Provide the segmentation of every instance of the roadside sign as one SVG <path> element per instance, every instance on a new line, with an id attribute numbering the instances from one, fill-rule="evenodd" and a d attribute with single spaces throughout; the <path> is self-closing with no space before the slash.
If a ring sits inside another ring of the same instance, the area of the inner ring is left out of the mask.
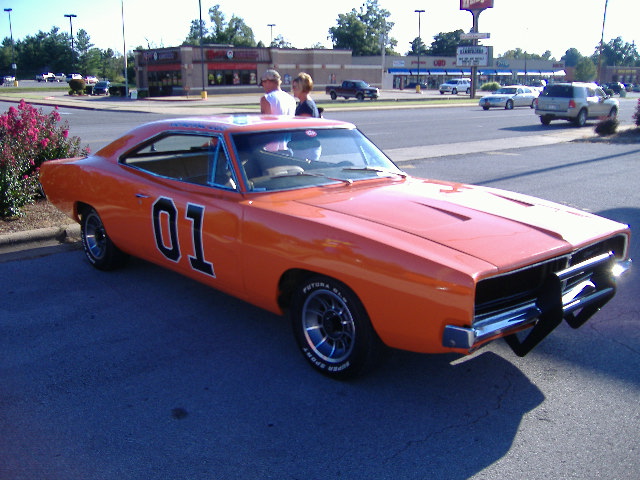
<path id="1" fill-rule="evenodd" d="M 462 47 L 457 47 L 456 66 L 469 67 L 477 66 L 479 67 L 488 66 L 489 56 L 489 47 L 485 46 L 460 46 Z"/>
<path id="2" fill-rule="evenodd" d="M 460 40 L 471 40 L 482 39 L 486 39 L 490 38 L 490 33 L 468 32 L 470 33 L 464 33 L 460 35 Z"/>

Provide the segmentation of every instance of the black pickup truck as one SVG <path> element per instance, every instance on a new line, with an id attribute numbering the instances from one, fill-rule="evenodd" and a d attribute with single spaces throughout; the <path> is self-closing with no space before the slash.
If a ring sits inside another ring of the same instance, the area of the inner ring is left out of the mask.
<path id="1" fill-rule="evenodd" d="M 332 100 L 336 100 L 339 97 L 343 97 L 346 99 L 353 97 L 360 101 L 364 100 L 366 98 L 377 99 L 379 95 L 379 91 L 378 88 L 373 87 L 361 80 L 344 80 L 341 85 L 330 85 L 326 87 L 326 93 L 330 96 Z"/>

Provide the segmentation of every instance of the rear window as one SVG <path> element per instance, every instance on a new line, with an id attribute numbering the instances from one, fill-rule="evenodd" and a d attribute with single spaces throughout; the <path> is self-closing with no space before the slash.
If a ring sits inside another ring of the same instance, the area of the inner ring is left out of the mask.
<path id="1" fill-rule="evenodd" d="M 565 98 L 573 98 L 573 86 L 569 85 L 547 85 L 543 91 L 540 96 L 558 97 Z"/>

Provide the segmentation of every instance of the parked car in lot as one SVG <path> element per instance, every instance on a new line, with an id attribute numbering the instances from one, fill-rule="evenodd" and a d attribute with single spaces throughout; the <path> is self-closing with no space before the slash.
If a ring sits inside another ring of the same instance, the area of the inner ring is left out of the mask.
<path id="1" fill-rule="evenodd" d="M 56 73 L 55 76 L 55 81 L 60 82 L 65 82 L 66 80 L 66 75 L 63 73 Z"/>
<path id="2" fill-rule="evenodd" d="M 606 91 L 606 89 L 610 90 L 615 94 L 621 94 L 622 91 L 626 91 L 625 86 L 620 82 L 609 82 L 602 85 L 602 86 Z"/>
<path id="3" fill-rule="evenodd" d="M 112 84 L 108 81 L 98 81 L 94 86 L 92 91 L 93 95 L 109 95 L 109 88 Z"/>
<path id="4" fill-rule="evenodd" d="M 55 74 L 50 72 L 47 72 L 36 75 L 35 79 L 39 82 L 51 82 L 55 81 Z"/>
<path id="5" fill-rule="evenodd" d="M 325 87 L 325 90 L 332 100 L 336 100 L 340 96 L 346 99 L 354 97 L 361 102 L 366 98 L 377 99 L 379 95 L 379 89 L 375 87 L 372 87 L 367 83 L 361 80 L 345 80 L 339 85 L 329 85 Z"/>
<path id="6" fill-rule="evenodd" d="M 66 81 L 67 83 L 74 79 L 83 79 L 83 77 L 81 74 L 75 73 L 71 73 L 73 74 L 68 74 L 66 77 Z"/>
<path id="7" fill-rule="evenodd" d="M 629 267 L 629 227 L 570 207 L 507 191 L 438 180 L 414 178 L 401 170 L 353 125 L 335 120 L 238 114 L 161 120 L 135 128 L 89 157 L 44 162 L 39 177 L 48 199 L 81 225 L 82 242 L 87 261 L 102 271 L 119 267 L 127 255 L 141 257 L 275 313 L 288 315 L 302 356 L 314 368 L 333 378 L 349 378 L 376 364 L 385 346 L 418 352 L 467 354 L 502 336 L 518 355 L 523 356 L 564 320 L 577 329 L 614 296 L 617 274 Z"/>
<path id="8" fill-rule="evenodd" d="M 533 108 L 535 99 L 539 96 L 539 92 L 533 88 L 520 85 L 514 85 L 500 88 L 491 94 L 480 98 L 479 105 L 485 110 L 497 107 L 497 108 L 512 109 L 519 106 L 525 106 Z"/>
<path id="9" fill-rule="evenodd" d="M 471 80 L 468 78 L 460 78 L 458 79 L 452 79 L 440 85 L 439 88 L 440 94 L 449 93 L 456 96 L 459 92 L 463 92 L 469 95 L 471 87 Z"/>
<path id="10" fill-rule="evenodd" d="M 603 117 L 616 117 L 619 110 L 619 101 L 610 97 L 598 85 L 591 83 L 571 82 L 573 83 L 559 83 L 547 85 L 535 102 L 535 112 L 540 118 L 542 125 L 548 125 L 553 120 L 559 119 L 571 121 L 578 127 L 583 127 L 588 119 Z"/>
<path id="11" fill-rule="evenodd" d="M 12 86 L 15 84 L 15 80 L 16 80 L 14 76 L 9 75 L 7 76 L 2 77 L 2 85 L 5 86 Z"/>
<path id="12" fill-rule="evenodd" d="M 97 77 L 91 75 L 87 75 L 85 78 L 85 81 L 87 85 L 95 85 L 98 81 Z"/>

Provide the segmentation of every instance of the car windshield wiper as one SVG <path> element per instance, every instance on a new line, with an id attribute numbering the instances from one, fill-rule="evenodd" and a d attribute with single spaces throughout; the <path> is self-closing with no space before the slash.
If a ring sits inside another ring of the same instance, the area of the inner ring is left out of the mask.
<path id="1" fill-rule="evenodd" d="M 407 174 L 401 171 L 392 171 L 384 168 L 368 166 L 361 167 L 346 167 L 341 170 L 346 171 L 369 171 L 378 173 L 382 173 L 390 175 L 397 175 L 403 178 L 407 178 Z"/>
<path id="2" fill-rule="evenodd" d="M 298 172 L 300 173 L 293 173 L 281 175 L 276 175 L 271 178 L 282 178 L 302 176 L 309 176 L 328 179 L 333 181 L 342 182 L 348 185 L 350 185 L 354 182 L 350 179 L 346 179 L 327 176 L 326 174 L 318 173 Z"/>

